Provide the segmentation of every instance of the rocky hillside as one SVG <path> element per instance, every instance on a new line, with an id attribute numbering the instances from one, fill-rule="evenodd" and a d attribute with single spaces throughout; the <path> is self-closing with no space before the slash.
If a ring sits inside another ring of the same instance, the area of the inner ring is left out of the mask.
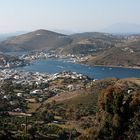
<path id="1" fill-rule="evenodd" d="M 39 30 L 25 34 L 19 36 L 13 37 L 4 41 L 0 43 L 0 51 L 4 52 L 11 51 L 22 51 L 41 50 L 55 50 L 58 52 L 60 52 L 66 54 L 90 54 L 102 51 L 113 47 L 118 43 L 122 41 L 122 37 L 113 36 L 109 34 L 93 32 L 89 33 L 82 33 L 70 35 L 65 35 L 50 31 L 44 30 Z"/>
<path id="2" fill-rule="evenodd" d="M 101 52 L 110 48 L 115 47 L 118 43 L 122 42 L 123 38 L 118 36 L 114 36 L 109 34 L 94 32 L 89 32 L 87 33 L 82 33 L 71 35 L 70 38 L 72 38 L 73 41 L 68 46 L 64 48 L 62 52 L 68 54 L 66 53 L 75 54 L 81 54 L 85 55 L 90 54 L 96 54 L 97 52 Z"/>
<path id="3" fill-rule="evenodd" d="M 129 42 L 125 43 L 118 47 L 115 47 L 101 53 L 96 54 L 96 56 L 89 56 L 87 61 L 84 63 L 91 65 L 97 65 L 110 66 L 114 66 L 131 67 L 140 67 L 140 41 L 136 41 L 132 42 Z"/>
<path id="4" fill-rule="evenodd" d="M 40 50 L 44 50 L 42 49 L 48 50 L 53 49 L 58 47 L 62 47 L 70 43 L 71 41 L 72 40 L 65 35 L 57 33 L 51 31 L 43 30 L 39 30 L 25 34 L 19 36 L 13 37 L 7 40 L 0 43 L 0 51 L 4 52 L 13 51 L 25 51 Z"/>
<path id="5" fill-rule="evenodd" d="M 92 65 L 99 65 L 110 66 L 114 66 L 131 67 L 140 67 L 140 48 L 131 48 L 125 47 L 127 48 L 118 47 L 120 48 L 113 48 L 96 56 L 90 57 L 89 58 L 86 63 Z"/>

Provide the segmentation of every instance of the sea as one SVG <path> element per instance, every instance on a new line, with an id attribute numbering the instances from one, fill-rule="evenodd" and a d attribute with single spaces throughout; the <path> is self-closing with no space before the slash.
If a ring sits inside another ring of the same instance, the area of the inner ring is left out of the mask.
<path id="1" fill-rule="evenodd" d="M 44 60 L 35 60 L 28 66 L 17 68 L 16 69 L 18 70 L 34 72 L 40 72 L 54 74 L 52 73 L 57 73 L 65 71 L 71 71 L 83 74 L 89 76 L 91 78 L 97 79 L 101 79 L 111 77 L 122 78 L 131 77 L 140 78 L 140 69 L 123 68 L 117 67 L 113 67 L 95 66 L 89 66 L 85 65 L 77 64 L 64 60 L 57 60 L 48 59 Z"/>

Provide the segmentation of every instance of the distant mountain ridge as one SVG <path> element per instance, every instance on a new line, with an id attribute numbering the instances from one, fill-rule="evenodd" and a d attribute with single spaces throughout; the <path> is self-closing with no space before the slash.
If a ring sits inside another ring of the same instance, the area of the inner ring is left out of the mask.
<path id="1" fill-rule="evenodd" d="M 117 24 L 113 24 L 101 30 L 101 31 L 110 33 L 123 34 L 133 34 L 140 33 L 140 25 L 138 24 L 123 23 L 115 23 Z"/>
<path id="2" fill-rule="evenodd" d="M 0 41 L 3 41 L 14 36 L 18 36 L 19 35 L 27 33 L 24 31 L 18 31 L 16 32 L 8 33 L 4 33 L 0 34 Z"/>

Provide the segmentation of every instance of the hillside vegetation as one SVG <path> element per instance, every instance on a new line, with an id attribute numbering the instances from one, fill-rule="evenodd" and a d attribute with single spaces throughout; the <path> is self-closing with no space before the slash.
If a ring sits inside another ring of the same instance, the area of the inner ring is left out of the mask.
<path id="1" fill-rule="evenodd" d="M 140 47 L 134 46 L 128 46 L 126 47 L 115 47 L 106 51 L 95 56 L 89 56 L 88 60 L 85 61 L 87 62 L 83 62 L 90 65 L 95 65 L 112 66 L 133 67 L 140 67 Z"/>
<path id="2" fill-rule="evenodd" d="M 65 100 L 62 95 L 59 96 L 60 99 L 62 97 L 61 101 L 56 98 L 52 98 L 52 101 L 45 104 L 40 108 L 38 113 L 42 112 L 42 113 L 48 110 L 53 113 L 61 119 L 65 120 L 65 124 L 60 124 L 57 126 L 67 129 L 77 129 L 75 130 L 81 134 L 76 138 L 79 140 L 94 140 L 98 139 L 100 140 L 104 139 L 106 140 L 111 139 L 109 140 L 119 139 L 123 140 L 130 139 L 134 139 L 134 140 L 138 139 L 140 135 L 140 131 L 139 127 L 140 123 L 139 119 L 140 115 L 140 109 L 139 111 L 140 103 L 140 79 L 130 78 L 132 79 L 121 79 L 121 80 L 112 78 L 96 81 L 91 87 L 81 91 L 78 91 L 74 94 L 79 94 L 76 96 L 71 96 L 72 93 L 65 93 L 72 97 Z"/>
<path id="3" fill-rule="evenodd" d="M 1 94 L 0 111 L 0 124 L 0 139 L 5 140 L 12 140 L 27 139 L 31 140 L 35 139 L 39 140 L 40 139 L 65 140 L 71 139 L 72 140 L 119 140 L 117 139 L 126 140 L 138 140 L 140 136 L 140 79 L 133 78 L 119 79 L 113 78 L 109 78 L 101 80 L 94 81 L 86 77 L 73 79 L 69 77 L 63 77 L 63 76 L 52 80 L 47 84 L 43 84 L 36 85 L 34 82 L 26 85 L 25 83 L 23 84 L 15 83 L 13 78 L 4 80 L 0 82 L 1 90 L 5 95 Z M 40 89 L 38 94 L 33 94 L 29 91 L 37 91 L 34 89 Z M 28 73 L 27 77 L 34 76 Z M 70 88 L 72 83 L 75 88 Z M 44 74 L 43 77 L 47 77 Z M 20 112 L 18 110 L 21 108 Z"/>
<path id="4" fill-rule="evenodd" d="M 108 87 L 102 91 L 98 99 L 97 110 L 95 118 L 93 123 L 93 127 L 88 130 L 86 134 L 81 136 L 79 139 L 96 140 L 96 139 L 100 140 L 104 139 L 105 140 L 117 140 L 119 139 L 124 140 L 128 139 L 129 140 L 138 140 L 140 137 L 140 87 L 140 83 L 135 79 L 122 79 L 124 80 L 119 80 L 113 85 Z"/>

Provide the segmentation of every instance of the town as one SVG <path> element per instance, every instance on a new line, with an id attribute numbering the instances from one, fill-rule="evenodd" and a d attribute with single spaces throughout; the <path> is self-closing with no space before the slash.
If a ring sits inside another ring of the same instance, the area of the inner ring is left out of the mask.
<path id="1" fill-rule="evenodd" d="M 8 100 L 9 103 L 12 95 L 13 96 L 15 96 L 25 98 L 23 99 L 28 100 L 31 98 L 36 97 L 41 101 L 46 100 L 47 97 L 48 99 L 48 96 L 52 96 L 55 94 L 72 90 L 72 91 L 83 88 L 83 83 L 87 82 L 86 83 L 86 84 L 91 81 L 92 81 L 89 77 L 81 74 L 75 73 L 77 72 L 66 71 L 59 73 L 51 74 L 35 72 L 27 72 L 5 69 L 0 72 L 0 82 L 1 92 L 0 90 L 1 95 L 1 99 L 5 99 Z M 61 82 L 61 86 L 53 83 L 55 83 L 55 81 L 59 81 Z M 49 94 L 50 92 L 54 94 L 50 95 Z M 63 83 L 62 85 L 62 81 L 63 79 Z"/>
<path id="2" fill-rule="evenodd" d="M 21 129 L 19 136 L 22 132 L 25 136 L 29 136 L 26 133 L 25 129 L 30 126 L 32 128 L 34 124 L 39 125 L 41 120 L 42 122 L 42 130 L 43 130 L 47 122 L 47 126 L 49 127 L 48 123 L 51 122 L 55 124 L 61 123 L 65 123 L 64 120 L 66 119 L 57 119 L 61 117 L 59 115 L 55 115 L 51 113 L 46 113 L 47 116 L 44 119 L 44 113 L 41 113 L 40 110 L 42 111 L 44 105 L 51 104 L 55 104 L 55 100 L 67 100 L 77 96 L 81 93 L 74 93 L 81 90 L 85 90 L 86 88 L 91 86 L 94 81 L 95 80 L 91 79 L 87 76 L 74 72 L 69 71 L 65 71 L 60 73 L 50 74 L 45 73 L 33 72 L 18 71 L 10 69 L 0 70 L 0 114 L 1 122 L 0 133 L 6 133 L 6 136 L 9 129 L 13 136 L 14 134 L 12 133 L 16 133 L 19 128 Z M 26 124 L 26 119 L 21 119 L 25 117 L 29 119 L 31 123 Z M 18 123 L 14 122 L 15 119 Z M 57 127 L 54 124 L 53 127 Z M 70 133 L 68 129 L 68 134 Z M 53 136 L 49 136 L 49 138 L 51 137 Z M 3 131 L 6 130 L 7 132 Z"/>
<path id="3" fill-rule="evenodd" d="M 85 61 L 87 60 L 87 56 L 83 54 L 76 54 L 78 55 L 74 54 L 61 54 L 57 52 L 54 50 L 49 51 L 45 51 L 41 50 L 43 51 L 35 51 L 28 54 L 23 55 L 22 54 L 19 58 L 25 61 L 30 62 L 34 60 L 43 59 L 56 59 L 65 60 L 71 62 L 75 62 L 73 63 Z"/>

